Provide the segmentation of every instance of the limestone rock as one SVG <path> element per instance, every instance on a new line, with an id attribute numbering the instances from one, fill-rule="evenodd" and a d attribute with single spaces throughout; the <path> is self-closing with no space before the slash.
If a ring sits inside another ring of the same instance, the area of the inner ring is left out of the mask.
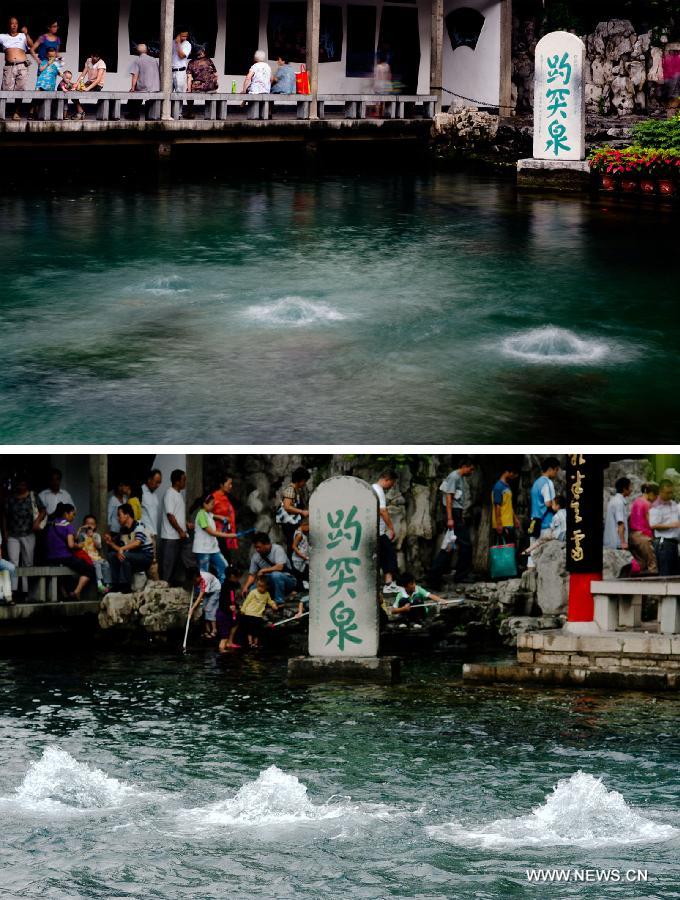
<path id="1" fill-rule="evenodd" d="M 605 548 L 603 552 L 603 580 L 610 580 L 627 576 L 633 557 L 628 551 Z"/>
<path id="2" fill-rule="evenodd" d="M 432 539 L 435 529 L 431 510 L 432 504 L 431 491 L 427 485 L 412 484 L 411 497 L 408 509 L 407 536 L 421 537 L 428 540 Z"/>
<path id="3" fill-rule="evenodd" d="M 566 568 L 566 545 L 559 541 L 548 541 L 536 550 L 532 555 L 536 568 L 536 601 L 538 606 L 543 614 L 550 615 L 565 613 L 567 608 L 568 598 L 569 577 Z"/>
<path id="4" fill-rule="evenodd" d="M 518 635 L 540 630 L 553 629 L 561 628 L 564 622 L 564 617 L 549 615 L 544 615 L 539 617 L 525 616 L 519 616 L 509 617 L 503 620 L 500 627 L 500 634 L 504 639 L 504 643 L 509 646 L 516 646 Z"/>
<path id="5" fill-rule="evenodd" d="M 652 47 L 650 50 L 650 60 L 647 73 L 647 81 L 655 83 L 663 83 L 664 79 L 663 72 L 663 56 L 664 56 L 662 48 L 656 47 Z"/>
<path id="6" fill-rule="evenodd" d="M 133 628 L 137 625 L 139 620 L 138 605 L 138 595 L 132 594 L 110 593 L 101 600 L 98 616 L 99 627 L 105 630 L 116 627 Z"/>

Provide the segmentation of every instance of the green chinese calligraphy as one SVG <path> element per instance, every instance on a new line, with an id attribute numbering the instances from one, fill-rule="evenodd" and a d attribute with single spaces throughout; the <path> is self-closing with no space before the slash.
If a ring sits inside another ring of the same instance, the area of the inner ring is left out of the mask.
<path id="1" fill-rule="evenodd" d="M 333 549 L 339 545 L 343 540 L 352 540 L 351 550 L 354 551 L 358 550 L 362 537 L 362 525 L 356 521 L 357 507 L 353 505 L 348 514 L 343 510 L 336 510 L 335 520 L 330 512 L 326 515 L 328 524 L 332 530 L 328 532 L 328 538 L 327 549 Z"/>
<path id="2" fill-rule="evenodd" d="M 553 120 L 548 127 L 548 132 L 550 137 L 546 145 L 546 150 L 552 150 L 557 158 L 561 150 L 570 151 L 570 147 L 567 143 L 566 133 L 567 131 L 566 126 L 557 120 Z"/>
<path id="3" fill-rule="evenodd" d="M 357 582 L 357 578 L 353 568 L 361 566 L 361 560 L 357 557 L 345 557 L 343 558 L 329 558 L 326 563 L 326 568 L 333 576 L 328 583 L 328 588 L 335 588 L 329 599 L 333 599 L 347 585 Z M 353 599 L 356 597 L 356 591 L 351 588 L 346 588 L 348 596 Z"/>
<path id="4" fill-rule="evenodd" d="M 559 53 L 552 57 L 548 57 L 547 63 L 548 69 L 548 73 L 547 84 L 552 83 L 560 78 L 565 86 L 569 84 L 571 80 L 572 71 L 572 67 L 569 61 L 569 53 L 566 51 L 560 59 Z"/>
<path id="5" fill-rule="evenodd" d="M 547 90 L 546 97 L 549 101 L 547 109 L 551 116 L 555 116 L 558 112 L 562 118 L 566 118 L 567 114 L 565 110 L 568 106 L 567 99 L 571 92 L 569 88 L 554 88 Z"/>
<path id="6" fill-rule="evenodd" d="M 330 611 L 331 622 L 335 627 L 327 632 L 327 638 L 326 647 L 335 639 L 337 639 L 338 649 L 342 652 L 344 652 L 346 641 L 352 642 L 358 644 L 364 643 L 362 639 L 355 636 L 350 633 L 358 630 L 358 625 L 354 622 L 356 615 L 354 610 L 345 606 L 344 601 L 339 601 Z"/>

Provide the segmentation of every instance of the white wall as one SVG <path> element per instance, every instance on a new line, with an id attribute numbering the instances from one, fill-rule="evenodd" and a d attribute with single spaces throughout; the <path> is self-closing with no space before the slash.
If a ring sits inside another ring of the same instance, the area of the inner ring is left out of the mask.
<path id="1" fill-rule="evenodd" d="M 90 512 L 91 503 L 89 477 L 90 469 L 89 456 L 68 454 L 52 454 L 49 459 L 52 466 L 62 471 L 62 487 L 71 494 L 76 508 L 76 524 L 80 524 L 84 516 Z M 41 485 L 41 489 L 47 485 Z"/>
<path id="2" fill-rule="evenodd" d="M 497 0 L 444 0 L 444 16 L 458 8 L 465 7 L 477 9 L 485 16 L 485 22 L 475 51 L 468 47 L 458 47 L 454 52 L 445 26 L 444 32 L 443 59 L 443 87 L 478 101 L 480 106 L 497 104 L 500 100 L 501 3 Z M 470 105 L 467 101 L 456 98 L 444 93 L 443 102 L 461 106 Z"/>
<path id="3" fill-rule="evenodd" d="M 186 471 L 187 465 L 187 459 L 185 454 L 159 454 L 155 458 L 151 468 L 158 468 L 162 474 L 162 483 L 156 492 L 159 500 L 159 521 L 156 525 L 157 533 L 160 533 L 160 516 L 162 512 L 163 499 L 167 489 L 171 487 L 170 475 L 173 470 L 178 469 Z"/>

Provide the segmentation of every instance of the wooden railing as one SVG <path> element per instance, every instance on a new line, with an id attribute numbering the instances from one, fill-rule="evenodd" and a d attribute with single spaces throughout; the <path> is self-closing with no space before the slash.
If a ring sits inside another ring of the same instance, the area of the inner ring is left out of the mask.
<path id="1" fill-rule="evenodd" d="M 0 122 L 12 119 L 18 104 L 22 120 L 32 108 L 32 118 L 38 121 L 60 122 L 75 111 L 74 101 L 78 101 L 86 112 L 86 118 L 104 122 L 117 122 L 132 113 L 143 121 L 157 122 L 161 120 L 163 101 L 169 99 L 172 120 L 176 122 L 200 118 L 210 121 L 226 121 L 229 117 L 267 122 L 278 116 L 306 121 L 311 117 L 312 103 L 316 102 L 319 119 L 363 120 L 367 118 L 390 119 L 433 118 L 437 97 L 430 95 L 328 94 L 310 95 L 207 93 L 174 93 L 167 95 L 160 93 L 136 93 L 111 91 L 71 93 L 34 91 L 16 92 L 0 91 Z"/>

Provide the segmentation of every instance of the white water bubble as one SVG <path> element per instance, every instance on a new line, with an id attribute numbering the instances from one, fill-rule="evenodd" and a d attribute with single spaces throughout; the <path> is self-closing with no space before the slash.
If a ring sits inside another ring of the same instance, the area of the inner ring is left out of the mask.
<path id="1" fill-rule="evenodd" d="M 163 295 L 168 294 L 187 293 L 192 290 L 192 285 L 189 279 L 183 277 L 175 274 L 176 275 L 158 275 L 144 281 L 139 287 L 143 292 L 154 295 Z"/>
<path id="2" fill-rule="evenodd" d="M 612 343 L 592 338 L 579 336 L 571 330 L 548 325 L 543 327 L 527 330 L 505 338 L 502 342 L 502 349 L 505 355 L 519 359 L 529 363 L 555 365 L 585 365 L 623 358 L 619 347 Z"/>
<path id="3" fill-rule="evenodd" d="M 394 814 L 385 804 L 353 803 L 348 796 L 331 796 L 326 803 L 316 804 L 310 800 L 306 786 L 295 776 L 286 773 L 274 765 L 261 772 L 258 778 L 243 785 L 232 798 L 221 800 L 203 807 L 179 811 L 180 822 L 192 830 L 211 829 L 216 826 L 258 827 L 320 822 L 325 820 L 354 819 L 390 819 Z"/>
<path id="4" fill-rule="evenodd" d="M 320 323 L 327 323 L 347 320 L 348 316 L 332 306 L 322 301 L 309 300 L 299 296 L 286 296 L 269 303 L 251 306 L 243 312 L 246 317 L 257 321 L 264 325 L 272 327 L 283 325 L 300 327 Z"/>
<path id="5" fill-rule="evenodd" d="M 14 796 L 1 798 L 29 811 L 40 812 L 68 808 L 84 810 L 118 807 L 131 798 L 140 795 L 134 789 L 98 769 L 79 762 L 67 752 L 57 747 L 49 746 L 44 750 L 40 759 L 32 763 Z"/>
<path id="6" fill-rule="evenodd" d="M 461 846 L 494 849 L 521 847 L 570 846 L 596 847 L 668 841 L 678 834 L 678 829 L 643 817 L 628 805 L 622 795 L 614 790 L 608 792 L 601 779 L 579 770 L 569 778 L 560 780 L 542 804 L 526 815 L 508 819 L 497 819 L 485 825 L 477 826 L 454 822 L 425 828 L 429 836 L 441 841 Z"/>

